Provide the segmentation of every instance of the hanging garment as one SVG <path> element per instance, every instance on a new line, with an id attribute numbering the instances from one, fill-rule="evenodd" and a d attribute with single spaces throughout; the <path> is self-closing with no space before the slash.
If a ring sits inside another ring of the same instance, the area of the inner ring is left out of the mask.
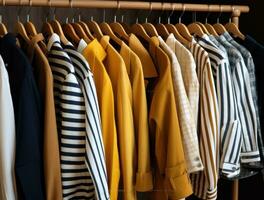
<path id="1" fill-rule="evenodd" d="M 123 42 L 122 43 L 120 51 L 120 54 L 124 61 L 126 66 L 127 71 L 130 81 L 132 89 L 132 105 L 136 143 L 137 160 L 136 169 L 136 187 L 137 191 L 144 192 L 152 190 L 153 186 L 150 156 L 149 132 L 148 129 L 148 117 L 147 102 L 142 65 L 140 60 L 136 54 Z"/>
<path id="2" fill-rule="evenodd" d="M 13 104 L 11 94 L 8 75 L 5 64 L 0 55 L 0 115 L 0 178 L 1 176 L 0 183 L 0 200 L 16 200 L 17 198 L 16 188 L 15 169 L 15 146 L 16 142 L 15 127 L 15 120 Z"/>
<path id="3" fill-rule="evenodd" d="M 54 98 L 53 87 L 53 78 L 51 69 L 47 58 L 41 49 L 42 45 L 40 41 L 44 39 L 42 35 L 37 35 L 31 39 L 31 45 L 25 42 L 22 37 L 19 37 L 19 41 L 22 48 L 24 52 L 27 52 L 28 57 L 30 57 L 34 71 L 34 75 L 42 98 L 44 99 L 44 105 L 43 120 L 44 124 L 43 128 L 43 160 L 44 174 L 46 194 L 46 199 L 49 200 L 58 199 L 62 199 L 62 190 L 61 175 L 60 162 L 59 145 L 59 141 L 56 122 L 56 118 Z"/>
<path id="4" fill-rule="evenodd" d="M 140 41 L 134 34 L 130 34 L 128 44 L 131 49 L 139 58 L 142 64 L 143 72 L 145 80 L 145 84 L 147 85 L 149 79 L 157 77 L 157 72 L 155 66 L 149 53 L 147 50 Z M 150 171 L 150 170 L 151 169 L 147 170 Z"/>
<path id="5" fill-rule="evenodd" d="M 112 83 L 114 96 L 117 130 L 118 137 L 119 143 L 120 160 L 122 172 L 121 170 L 123 181 L 123 197 L 124 200 L 132 200 L 136 199 L 136 193 L 134 184 L 136 167 L 135 169 L 136 159 L 134 128 L 133 115 L 132 104 L 132 91 L 131 86 L 127 72 L 125 64 L 122 58 L 114 48 L 110 45 L 108 36 L 104 36 L 100 42 L 104 49 L 107 54 L 107 59 L 103 61 L 107 71 Z"/>
<path id="6" fill-rule="evenodd" d="M 47 46 L 48 50 L 48 59 L 52 70 L 54 82 L 54 96 L 58 131 L 60 138 L 60 146 L 62 181 L 63 195 L 63 199 L 78 198 L 80 199 L 85 198 L 94 198 L 95 192 L 93 182 L 88 169 L 88 163 L 86 151 L 86 132 L 85 119 L 85 103 L 82 91 L 75 75 L 75 70 L 69 57 L 61 46 L 59 37 L 57 34 L 53 34 L 50 38 Z"/>
<path id="7" fill-rule="evenodd" d="M 194 194 L 198 197 L 204 199 L 217 199 L 218 166 L 219 162 L 219 113 L 217 101 L 216 90 L 210 61 L 208 53 L 197 43 L 194 40 L 190 45 L 190 51 L 192 54 L 196 63 L 197 72 L 198 78 L 200 85 L 200 98 L 199 105 L 200 109 L 198 115 L 198 129 L 199 147 L 201 154 L 201 158 L 204 165 L 204 169 L 202 172 L 191 174 L 191 179 L 193 187 Z"/>
<path id="8" fill-rule="evenodd" d="M 33 75 L 32 68 L 26 56 L 16 44 L 16 39 L 12 34 L 8 34 L 0 39 L 0 52 L 6 64 L 6 68 L 8 72 L 11 92 L 13 103 L 15 116 L 16 138 L 15 169 L 18 194 L 22 199 L 35 199 L 44 200 L 45 190 L 44 192 L 43 162 L 43 149 L 42 144 L 43 132 L 42 105 L 40 95 Z"/>
<path id="9" fill-rule="evenodd" d="M 258 148 L 257 137 L 257 127 L 256 110 L 255 110 L 253 98 L 250 85 L 250 78 L 249 73 L 246 67 L 242 56 L 239 51 L 235 48 L 227 41 L 223 35 L 222 35 L 217 38 L 222 45 L 226 48 L 228 54 L 232 75 L 232 79 L 234 84 L 234 88 L 239 114 L 239 118 L 241 126 L 242 148 L 241 152 L 238 152 L 238 154 L 241 158 L 241 163 L 247 163 L 260 161 L 260 157 Z"/>
<path id="10" fill-rule="evenodd" d="M 106 59 L 107 55 L 105 51 L 97 39 L 95 39 L 87 45 L 82 39 L 78 46 L 78 50 L 87 60 L 90 65 L 93 75 L 95 83 L 100 111 L 101 116 L 102 130 L 103 140 L 105 152 L 106 164 L 107 173 L 108 181 L 108 186 L 111 200 L 117 200 L 118 196 L 118 190 L 120 175 L 120 169 L 118 149 L 117 140 L 117 136 L 115 120 L 114 101 L 113 91 L 111 81 L 106 71 L 103 61 Z"/>
<path id="11" fill-rule="evenodd" d="M 202 46 L 208 53 L 210 59 L 212 71 L 214 78 L 216 87 L 216 91 L 218 99 L 218 105 L 220 117 L 219 132 L 219 137 L 218 141 L 220 142 L 220 156 L 221 154 L 220 162 L 220 166 L 221 172 L 225 174 L 229 177 L 235 176 L 240 173 L 240 168 L 239 157 L 238 155 L 241 149 L 241 136 L 240 132 L 241 130 L 240 123 L 238 117 L 238 113 L 235 96 L 234 90 L 231 77 L 231 70 L 229 66 L 229 62 L 225 55 L 215 44 L 211 42 L 208 36 L 204 35 L 203 37 L 199 39 L 198 44 Z"/>
<path id="12" fill-rule="evenodd" d="M 260 122 L 262 133 L 262 144 L 264 144 L 264 118 L 264 111 L 263 113 L 264 105 L 264 99 L 263 94 L 264 96 L 262 84 L 262 79 L 264 72 L 264 70 L 262 66 L 263 65 L 264 47 L 251 37 L 252 36 L 246 35 L 245 40 L 242 40 L 238 38 L 236 38 L 236 41 L 243 45 L 245 47 L 249 50 L 252 55 L 255 66 L 256 73 L 256 84 L 258 100 L 258 104 L 260 113 Z M 263 146 L 262 147 L 260 143 L 259 145 L 259 150 L 262 151 L 260 154 L 262 156 L 264 155 L 264 151 Z M 264 158 L 264 157 L 262 158 L 263 160 Z"/>
<path id="13" fill-rule="evenodd" d="M 170 34 L 165 43 L 161 37 L 159 37 L 160 43 L 163 49 L 169 56 L 173 60 L 172 65 L 172 74 L 174 89 L 175 99 L 177 104 L 177 108 L 183 141 L 183 145 L 187 167 L 188 173 L 191 173 L 203 170 L 203 165 L 200 156 L 198 140 L 197 133 L 197 117 L 194 110 L 198 110 L 199 89 L 199 85 L 195 69 L 195 64 L 192 56 L 189 51 L 176 40 L 173 34 Z"/>
<path id="14" fill-rule="evenodd" d="M 177 199 L 184 198 L 192 194 L 192 189 L 187 172 L 184 155 L 180 130 L 178 119 L 171 75 L 171 67 L 169 58 L 163 50 L 159 46 L 159 41 L 157 37 L 153 37 L 149 46 L 149 50 L 151 55 L 159 69 L 159 76 L 157 79 L 157 83 L 153 89 L 153 94 L 151 98 L 151 103 L 149 117 L 150 134 L 153 142 L 155 161 L 155 179 L 152 199 L 162 200 L 171 199 Z"/>
<path id="15" fill-rule="evenodd" d="M 230 36 L 228 32 L 225 32 L 223 35 L 227 40 L 230 43 L 240 52 L 243 58 L 245 64 L 248 70 L 249 75 L 250 79 L 250 84 L 252 96 L 256 113 L 257 124 L 258 144 L 261 156 L 264 157 L 263 150 L 264 149 L 262 136 L 261 134 L 260 121 L 259 117 L 258 98 L 256 86 L 256 80 L 255 65 L 252 57 L 250 52 L 245 48 L 239 44 Z"/>
<path id="16" fill-rule="evenodd" d="M 105 156 L 103 143 L 102 136 L 101 123 L 100 114 L 97 97 L 95 85 L 93 78 L 93 75 L 87 62 L 85 58 L 77 51 L 75 49 L 71 43 L 64 46 L 64 50 L 69 56 L 73 64 L 78 82 L 80 83 L 81 89 L 84 95 L 86 114 L 86 147 L 87 155 L 89 170 L 93 180 L 95 188 L 96 194 L 96 198 L 99 199 L 105 200 L 109 199 L 109 193 L 107 183 L 107 176 L 105 162 Z"/>
<path id="17" fill-rule="evenodd" d="M 166 41 L 166 42 L 175 53 L 181 67 L 183 80 L 184 82 L 186 92 L 192 109 L 195 126 L 197 127 L 198 108 L 199 96 L 199 84 L 196 72 L 196 67 L 195 62 L 193 57 L 187 48 L 178 41 L 175 38 L 173 34 L 170 34 L 170 35 Z M 200 155 L 199 157 L 199 161 L 201 164 Z M 199 168 L 198 171 L 202 169 L 202 167 Z"/>

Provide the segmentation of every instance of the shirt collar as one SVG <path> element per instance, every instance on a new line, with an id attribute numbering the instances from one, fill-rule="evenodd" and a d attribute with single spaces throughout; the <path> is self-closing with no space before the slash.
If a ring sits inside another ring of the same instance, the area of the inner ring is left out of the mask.
<path id="1" fill-rule="evenodd" d="M 224 32 L 222 35 L 224 36 L 226 40 L 230 42 L 231 41 L 233 41 L 233 39 L 231 35 L 227 32 Z"/>
<path id="2" fill-rule="evenodd" d="M 158 73 L 157 72 L 155 66 L 151 57 L 149 53 L 139 40 L 134 34 L 130 34 L 129 41 L 129 46 L 137 55 L 139 57 L 142 64 L 143 71 L 144 77 L 148 78 L 157 77 Z"/>
<path id="3" fill-rule="evenodd" d="M 78 52 L 82 53 L 85 48 L 87 47 L 87 43 L 82 39 L 81 39 L 78 45 L 77 50 Z"/>
<path id="4" fill-rule="evenodd" d="M 53 33 L 50 38 L 47 45 L 47 49 L 49 52 L 52 46 L 55 42 L 59 42 L 60 44 L 60 37 L 55 33 Z"/>

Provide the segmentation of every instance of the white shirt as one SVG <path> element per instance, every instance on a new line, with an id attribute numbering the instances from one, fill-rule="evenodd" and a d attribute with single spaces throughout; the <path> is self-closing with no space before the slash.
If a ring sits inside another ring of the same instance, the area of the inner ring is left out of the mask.
<path id="1" fill-rule="evenodd" d="M 8 73 L 7 74 L 6 68 L 1 56 L 0 57 L 0 115 L 0 178 L 1 176 L 0 183 L 0 200 L 15 200 L 17 195 L 16 194 L 16 186 L 14 166 L 15 162 L 15 122 L 13 104 L 10 89 Z"/>
<path id="2" fill-rule="evenodd" d="M 192 114 L 193 113 L 191 105 L 189 99 L 188 101 L 188 96 L 184 86 L 184 82 L 181 67 L 176 56 L 174 52 L 164 41 L 161 37 L 158 37 L 161 47 L 166 53 L 169 57 L 171 61 L 172 73 L 174 92 L 176 102 L 177 106 L 177 112 L 182 135 L 182 139 L 184 151 L 187 167 L 188 173 L 191 173 L 203 170 L 203 165 L 200 157 L 198 140 L 196 127 L 195 120 Z M 199 95 L 197 98 L 198 99 Z"/>

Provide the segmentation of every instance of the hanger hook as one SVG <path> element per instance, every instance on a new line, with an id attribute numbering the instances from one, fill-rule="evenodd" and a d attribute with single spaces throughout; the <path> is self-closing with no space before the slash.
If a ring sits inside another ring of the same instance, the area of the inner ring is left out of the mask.
<path id="1" fill-rule="evenodd" d="M 152 11 L 152 2 L 150 2 L 149 5 L 150 5 L 149 10 L 149 12 L 147 16 L 146 17 L 145 22 L 148 23 L 148 18 L 150 15 Z"/>
<path id="2" fill-rule="evenodd" d="M 205 19 L 205 24 L 209 23 L 208 22 L 208 18 L 210 15 L 210 6 L 212 5 L 208 5 L 208 12 Z"/>
<path id="3" fill-rule="evenodd" d="M 20 0 L 19 3 L 19 5 L 17 17 L 17 21 L 20 22 L 20 16 L 23 5 L 22 7 L 22 0 Z"/>
<path id="4" fill-rule="evenodd" d="M 114 21 L 116 24 L 117 18 L 117 14 L 120 9 L 120 2 L 121 1 L 117 0 L 117 5 L 116 10 L 114 16 Z"/>
<path id="5" fill-rule="evenodd" d="M 221 16 L 222 12 L 222 5 L 218 5 L 220 6 L 220 12 L 217 18 L 217 23 L 220 23 L 220 20 L 219 20 Z"/>
<path id="6" fill-rule="evenodd" d="M 167 19 L 168 24 L 170 24 L 170 19 L 174 12 L 175 8 L 174 9 L 174 4 L 172 2 L 172 10 Z"/>
<path id="7" fill-rule="evenodd" d="M 25 21 L 29 22 L 30 20 L 30 16 L 32 5 L 32 0 L 29 0 L 29 8 L 27 14 L 27 19 L 26 17 L 27 20 Z"/>
<path id="8" fill-rule="evenodd" d="M 231 14 L 229 18 L 229 23 L 231 23 L 232 22 L 231 18 L 232 18 L 234 11 L 235 13 L 235 8 L 233 4 L 232 6 L 232 10 Z"/>
<path id="9" fill-rule="evenodd" d="M 161 18 L 163 14 L 165 9 L 165 5 L 163 1 L 162 4 L 162 10 L 158 18 L 158 22 L 160 25 L 161 22 Z"/>
<path id="10" fill-rule="evenodd" d="M 179 23 L 181 23 L 181 20 L 185 12 L 185 8 L 186 10 L 185 5 L 186 4 L 182 4 L 183 6 L 182 5 L 182 10 L 183 10 L 179 18 Z"/>

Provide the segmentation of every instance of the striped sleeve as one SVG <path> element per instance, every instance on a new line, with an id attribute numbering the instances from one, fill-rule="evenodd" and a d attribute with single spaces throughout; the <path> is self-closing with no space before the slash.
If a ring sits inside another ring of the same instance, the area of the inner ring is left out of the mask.
<path id="1" fill-rule="evenodd" d="M 196 63 L 197 69 L 198 78 L 200 83 L 200 108 L 198 116 L 198 124 L 201 124 L 198 128 L 199 141 L 200 145 L 201 158 L 204 165 L 204 171 L 197 173 L 191 175 L 191 179 L 193 187 L 194 194 L 200 198 L 205 199 L 216 199 L 217 195 L 218 166 L 217 165 L 219 147 L 218 145 L 219 141 L 218 136 L 219 133 L 218 128 L 219 114 L 218 110 L 217 99 L 214 81 L 209 58 L 207 53 L 200 45 L 196 44 L 192 44 L 191 49 L 190 49 L 194 57 Z"/>
<path id="2" fill-rule="evenodd" d="M 100 115 L 97 97 L 95 85 L 93 78 L 93 75 L 86 60 L 80 53 L 75 50 L 73 46 L 69 44 L 70 45 L 66 45 L 64 49 L 70 57 L 74 67 L 76 75 L 81 86 L 84 95 L 86 114 L 86 150 L 87 154 L 86 156 L 87 164 L 89 168 L 95 187 L 96 193 L 98 200 L 104 200 L 109 199 L 109 194 L 107 182 L 107 177 L 105 161 L 105 156 L 103 142 L 102 138 L 101 123 Z"/>
<path id="3" fill-rule="evenodd" d="M 242 127 L 242 142 L 241 163 L 248 163 L 253 162 L 260 161 L 260 157 L 258 148 L 257 139 L 257 124 L 256 113 L 252 96 L 250 85 L 250 80 L 249 75 L 243 60 L 241 60 L 236 63 L 235 71 L 234 69 L 233 76 L 236 96 L 238 104 L 239 116 Z"/>
<path id="4" fill-rule="evenodd" d="M 56 116 L 57 125 L 60 141 L 61 168 L 62 178 L 63 199 L 94 199 L 95 194 L 93 182 L 86 162 L 85 117 L 85 104 L 84 97 L 79 84 L 74 73 L 74 69 L 71 61 L 66 52 L 62 49 L 59 38 L 56 34 L 53 34 L 50 39 L 47 46 L 49 51 L 48 56 L 49 63 L 52 71 L 54 84 L 54 93 Z"/>
<path id="5" fill-rule="evenodd" d="M 61 105 L 61 109 L 60 114 L 62 118 L 61 123 L 61 166 L 63 189 L 63 199 L 84 199 L 94 199 L 94 186 L 85 162 L 85 157 L 86 151 L 85 146 L 85 108 L 84 99 L 76 78 L 73 74 L 69 74 L 63 83 L 62 88 L 60 99 Z"/>

